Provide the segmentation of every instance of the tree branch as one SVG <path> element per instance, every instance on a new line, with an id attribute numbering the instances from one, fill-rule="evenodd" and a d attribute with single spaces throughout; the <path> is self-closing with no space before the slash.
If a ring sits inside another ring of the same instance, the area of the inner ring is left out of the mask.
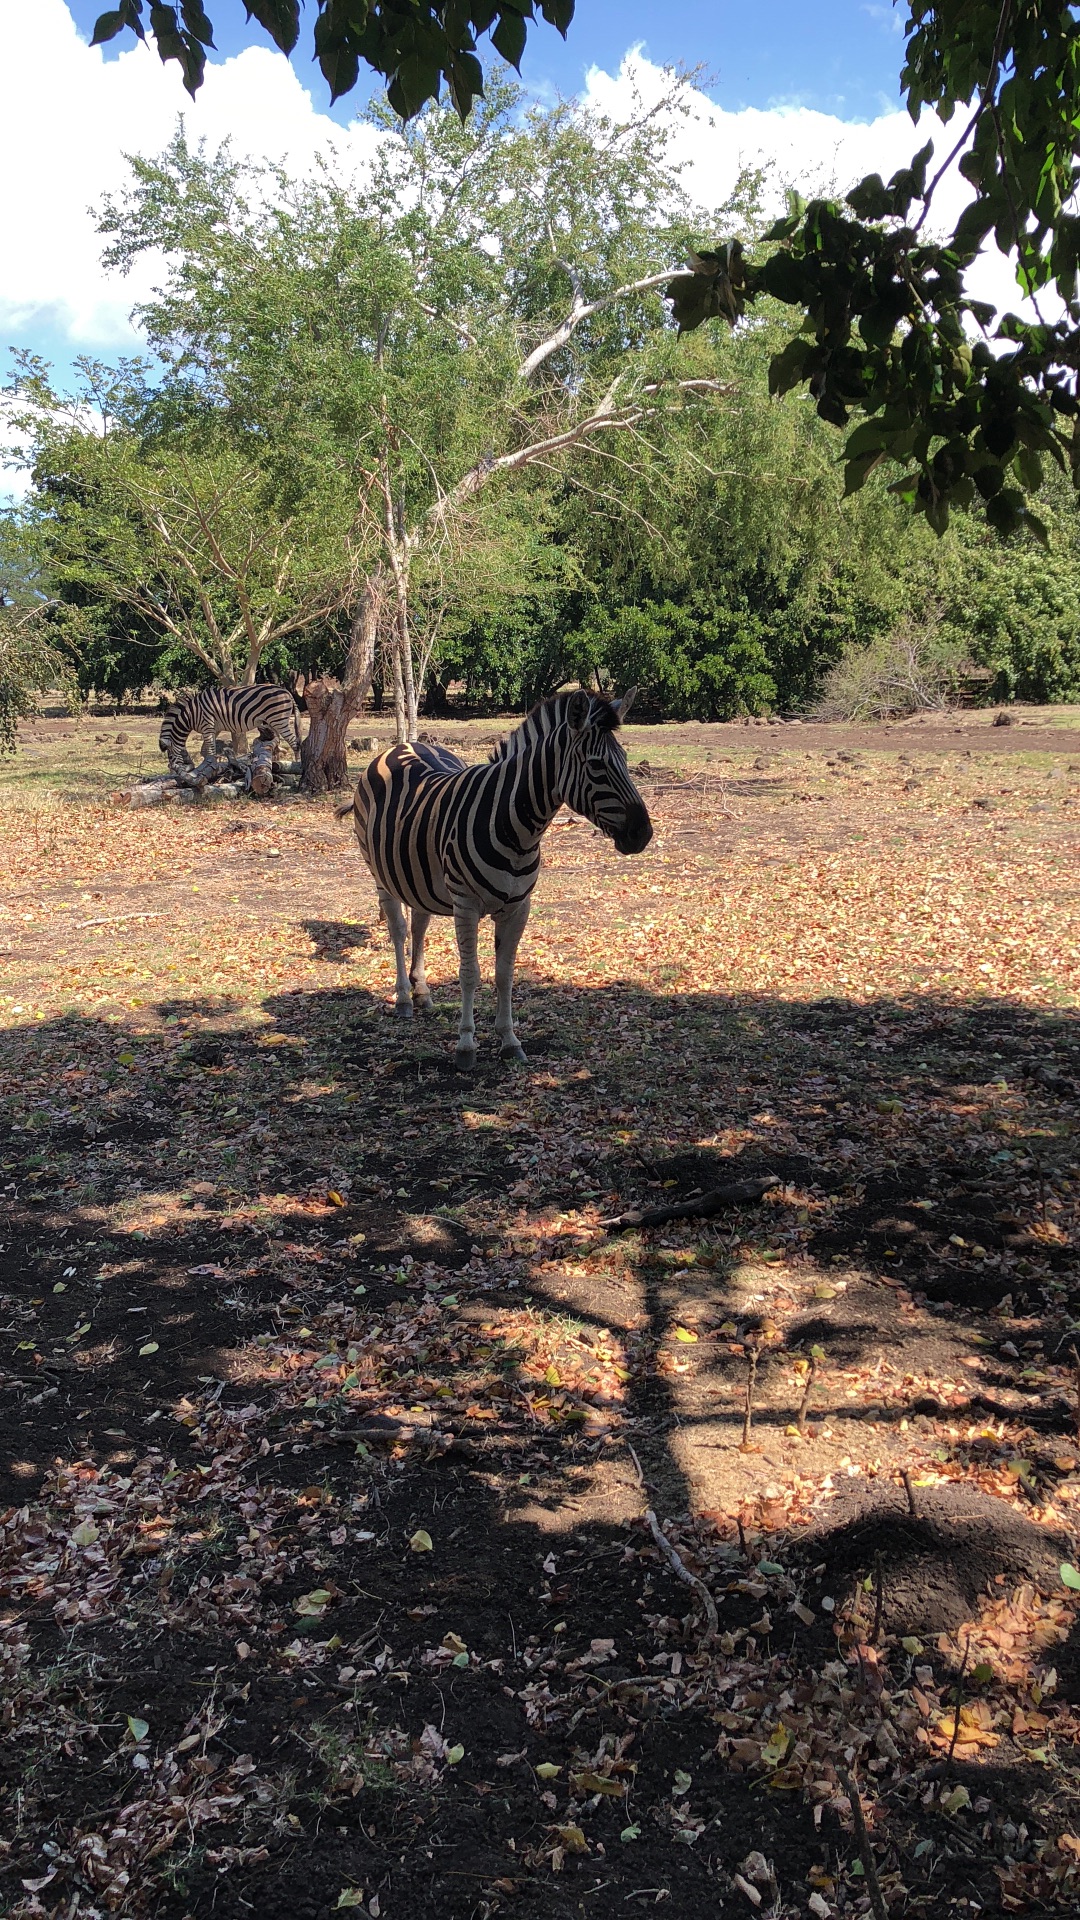
<path id="1" fill-rule="evenodd" d="M 550 336 L 535 347 L 526 357 L 518 368 L 518 380 L 527 380 L 555 353 L 569 342 L 577 328 L 583 321 L 620 300 L 667 285 L 678 279 L 694 277 L 694 269 L 672 269 L 628 283 L 590 302 L 581 300 L 579 283 L 575 272 L 562 260 L 555 263 L 564 268 L 571 280 L 573 298 L 570 312 Z"/>
<path id="2" fill-rule="evenodd" d="M 572 426 L 497 457 L 481 460 L 429 509 L 423 520 L 406 536 L 410 550 L 416 547 L 426 534 L 440 526 L 495 476 L 508 473 L 587 441 L 593 434 L 611 430 L 620 431 L 632 428 L 653 411 L 644 402 L 666 392 L 721 393 L 732 391 L 731 383 L 702 379 L 648 384 L 640 390 L 640 397 L 616 409 L 615 395 L 621 379 L 619 375 L 592 412 Z"/>

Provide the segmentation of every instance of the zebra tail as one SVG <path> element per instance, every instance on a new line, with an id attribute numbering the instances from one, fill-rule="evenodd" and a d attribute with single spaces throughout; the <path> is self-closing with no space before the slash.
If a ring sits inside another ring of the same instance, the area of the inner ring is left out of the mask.
<path id="1" fill-rule="evenodd" d="M 334 815 L 335 819 L 340 820 L 353 811 L 354 806 L 354 802 L 351 797 L 348 801 L 339 805 L 334 807 Z"/>

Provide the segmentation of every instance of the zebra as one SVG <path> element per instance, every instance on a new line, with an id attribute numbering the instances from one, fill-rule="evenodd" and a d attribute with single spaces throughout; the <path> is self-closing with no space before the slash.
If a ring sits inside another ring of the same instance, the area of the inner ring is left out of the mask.
<path id="1" fill-rule="evenodd" d="M 629 775 L 625 753 L 615 734 L 635 698 L 633 688 L 619 700 L 578 690 L 542 701 L 484 763 L 470 767 L 444 748 L 426 743 L 396 745 L 372 760 L 350 801 L 335 810 L 339 819 L 351 813 L 360 850 L 374 878 L 396 956 L 395 1013 L 405 1019 L 433 1005 L 424 970 L 424 940 L 431 915 L 453 915 L 460 965 L 461 1008 L 455 1065 L 470 1070 L 476 1059 L 474 1003 L 480 977 L 477 950 L 478 920 L 491 914 L 495 929 L 496 1031 L 503 1061 L 526 1061 L 513 1025 L 512 996 L 515 957 L 528 917 L 540 863 L 539 841 L 562 804 L 585 816 L 626 855 L 642 852 L 653 836 L 649 814 Z M 411 955 L 406 965 L 406 905 L 412 909 Z"/>
<path id="2" fill-rule="evenodd" d="M 235 747 L 242 749 L 244 737 L 248 731 L 259 730 L 264 736 L 283 740 L 299 752 L 299 740 L 294 697 L 288 688 L 272 682 L 232 688 L 211 687 L 170 704 L 163 718 L 159 735 L 159 749 L 170 761 L 186 758 L 187 739 L 193 731 L 203 735 L 204 751 L 209 754 L 218 727 L 226 727 L 232 732 Z"/>

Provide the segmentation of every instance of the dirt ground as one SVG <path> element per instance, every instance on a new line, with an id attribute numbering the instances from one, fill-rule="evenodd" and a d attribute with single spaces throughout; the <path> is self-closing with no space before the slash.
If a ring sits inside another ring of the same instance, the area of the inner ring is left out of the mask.
<path id="1" fill-rule="evenodd" d="M 500 1069 L 489 1033 L 475 1075 L 454 1072 L 455 962 L 447 926 L 430 943 L 436 1012 L 409 1028 L 391 1018 L 392 968 L 369 880 L 328 806 L 287 797 L 130 812 L 109 796 L 159 761 L 151 718 L 36 723 L 0 775 L 0 832 L 7 855 L 0 934 L 0 1473 L 5 1683 L 0 1907 L 13 1915 L 280 1916 L 612 1916 L 644 1909 L 799 1916 L 1074 1912 L 1080 1892 L 1079 1276 L 1077 1271 L 1080 709 L 962 715 L 878 730 L 783 725 L 627 727 L 624 740 L 657 829 L 646 855 L 624 862 L 584 824 L 554 825 L 518 976 L 526 1070 Z M 778 1180 L 762 1202 L 650 1229 L 605 1229 L 609 1217 L 759 1174 Z M 479 755 L 504 728 L 433 723 L 434 737 Z"/>

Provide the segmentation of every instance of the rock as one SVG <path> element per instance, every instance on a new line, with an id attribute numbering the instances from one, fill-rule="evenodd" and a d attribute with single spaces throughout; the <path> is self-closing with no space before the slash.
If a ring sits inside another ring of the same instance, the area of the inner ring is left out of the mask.
<path id="1" fill-rule="evenodd" d="M 1011 726 L 1014 722 L 1013 715 L 1005 710 L 998 710 L 992 723 L 994 727 L 1006 727 Z"/>
<path id="2" fill-rule="evenodd" d="M 971 804 L 974 809 L 989 811 L 994 810 L 996 803 L 991 797 L 985 796 L 974 798 Z"/>
<path id="3" fill-rule="evenodd" d="M 203 797 L 206 802 L 218 802 L 226 800 L 234 800 L 239 797 L 242 790 L 238 784 L 233 782 L 221 782 L 215 785 L 207 787 L 204 791 Z"/>
<path id="4" fill-rule="evenodd" d="M 116 735 L 114 744 L 118 745 L 123 745 L 127 743 L 128 739 L 128 735 L 126 733 L 122 732 Z"/>

